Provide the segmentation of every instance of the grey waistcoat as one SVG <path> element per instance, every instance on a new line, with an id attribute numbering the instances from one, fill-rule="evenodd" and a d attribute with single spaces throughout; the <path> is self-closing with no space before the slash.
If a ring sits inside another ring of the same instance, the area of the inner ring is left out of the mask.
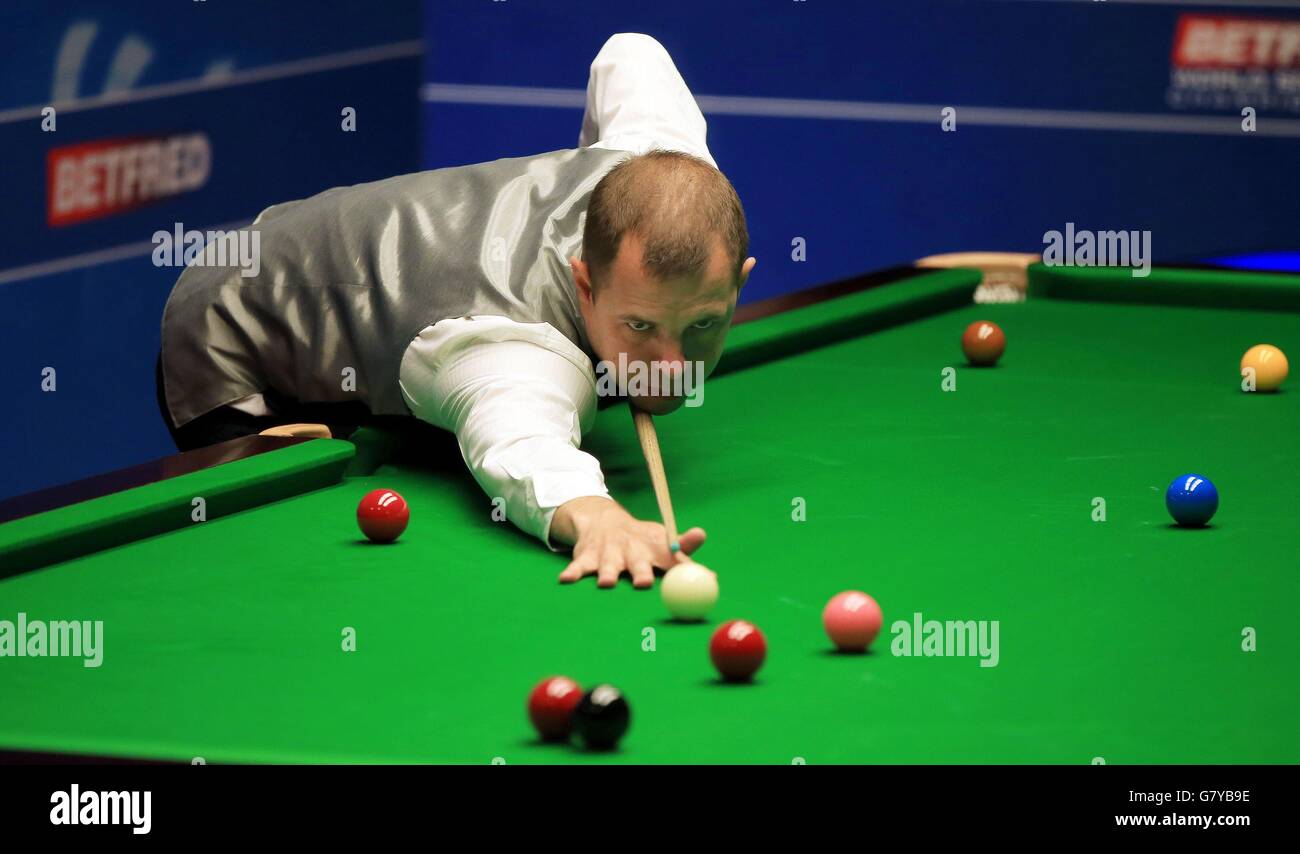
<path id="1" fill-rule="evenodd" d="M 627 153 L 583 148 L 418 173 L 329 191 L 266 209 L 252 228 L 260 231 L 261 265 L 257 276 L 241 277 L 239 267 L 187 266 L 168 299 L 162 319 L 162 362 L 166 401 L 176 427 L 220 406 L 271 389 L 305 403 L 362 400 L 375 415 L 409 415 L 398 385 L 401 358 L 421 329 L 444 319 L 472 315 L 499 315 L 521 322 L 547 322 L 584 351 L 591 353 L 568 268 L 568 257 L 579 254 L 588 198 L 597 181 Z M 344 390 L 344 371 L 355 370 L 355 390 Z"/>

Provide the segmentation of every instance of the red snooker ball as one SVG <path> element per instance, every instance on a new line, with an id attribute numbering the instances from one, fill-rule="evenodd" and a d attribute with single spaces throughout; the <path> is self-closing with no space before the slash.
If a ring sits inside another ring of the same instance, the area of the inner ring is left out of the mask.
<path id="1" fill-rule="evenodd" d="M 748 681 L 762 667 L 766 654 L 766 643 L 764 637 L 757 627 L 747 621 L 735 620 L 723 624 L 714 632 L 710 644 L 710 655 L 714 665 L 726 681 Z"/>
<path id="2" fill-rule="evenodd" d="M 395 491 L 383 489 L 376 489 L 365 495 L 359 504 L 357 510 L 357 521 L 360 528 L 367 538 L 376 543 L 390 543 L 397 539 L 407 526 L 409 519 L 409 509 L 404 499 Z"/>
<path id="3" fill-rule="evenodd" d="M 995 324 L 989 321 L 975 321 L 969 325 L 963 334 L 961 344 L 964 353 L 973 366 L 990 366 L 996 363 L 1005 350 L 1006 338 L 1002 330 Z"/>
<path id="4" fill-rule="evenodd" d="M 583 693 L 577 682 L 564 676 L 546 678 L 534 688 L 529 697 L 527 708 L 530 720 L 542 739 L 550 741 L 568 739 L 572 728 L 573 712 L 583 698 Z"/>

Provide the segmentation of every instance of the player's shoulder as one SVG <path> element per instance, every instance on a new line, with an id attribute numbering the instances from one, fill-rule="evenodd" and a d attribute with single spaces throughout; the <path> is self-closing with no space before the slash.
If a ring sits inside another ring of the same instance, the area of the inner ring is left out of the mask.
<path id="1" fill-rule="evenodd" d="M 539 165 L 590 167 L 594 169 L 608 163 L 628 156 L 627 152 L 588 147 L 560 149 L 523 156 L 507 157 L 465 164 L 443 166 L 350 185 L 344 185 L 328 189 L 305 199 L 279 204 L 268 208 L 258 219 L 264 219 L 287 211 L 304 202 L 346 201 L 357 196 L 374 196 L 401 195 L 427 188 L 432 184 L 462 176 L 480 176 L 488 173 L 511 174 L 527 174 L 536 170 Z"/>
<path id="2" fill-rule="evenodd" d="M 605 162 L 628 156 L 627 152 L 614 151 L 592 147 L 560 149 L 521 156 L 506 157 L 470 164 L 442 167 L 401 177 L 417 180 L 426 177 L 432 178 L 446 173 L 460 171 L 476 171 L 524 174 L 536 170 L 539 166 L 548 165 L 557 167 L 572 165 L 597 167 Z"/>

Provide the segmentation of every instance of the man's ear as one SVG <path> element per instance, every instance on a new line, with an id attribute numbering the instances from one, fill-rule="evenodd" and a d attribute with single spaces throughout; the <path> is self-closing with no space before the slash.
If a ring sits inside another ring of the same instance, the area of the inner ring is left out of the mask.
<path id="1" fill-rule="evenodd" d="M 756 264 L 756 259 L 752 256 L 746 259 L 742 266 L 739 277 L 738 291 L 743 288 L 751 272 Z"/>
<path id="2" fill-rule="evenodd" d="M 584 261 L 574 256 L 569 261 L 577 293 L 581 301 L 587 304 L 591 304 L 593 300 L 592 287 L 590 277 L 590 268 Z"/>

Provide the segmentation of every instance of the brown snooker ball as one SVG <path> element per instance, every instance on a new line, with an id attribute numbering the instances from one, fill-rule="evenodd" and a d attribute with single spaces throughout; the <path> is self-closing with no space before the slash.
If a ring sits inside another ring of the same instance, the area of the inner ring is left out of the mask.
<path id="1" fill-rule="evenodd" d="M 964 353 L 971 364 L 977 366 L 993 366 L 1005 351 L 1006 337 L 1000 327 L 990 321 L 979 320 L 972 323 L 967 327 L 962 337 L 961 345 Z"/>

